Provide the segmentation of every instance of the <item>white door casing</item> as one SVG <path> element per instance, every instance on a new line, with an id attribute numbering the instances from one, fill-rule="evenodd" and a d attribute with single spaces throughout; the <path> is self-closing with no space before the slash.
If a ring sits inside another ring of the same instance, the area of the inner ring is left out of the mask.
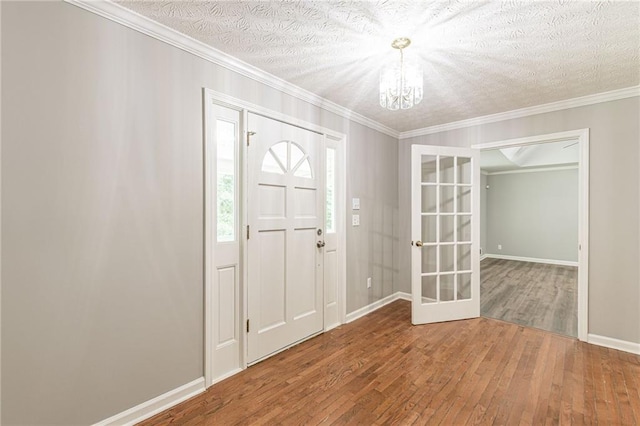
<path id="1" fill-rule="evenodd" d="M 480 179 L 479 152 L 474 149 L 418 145 L 412 145 L 411 158 L 411 178 L 412 280 L 412 324 L 421 324 L 478 317 L 480 313 L 479 245 L 479 185 Z"/>
<path id="2" fill-rule="evenodd" d="M 248 271 L 249 257 L 246 234 L 249 217 L 248 207 L 249 201 L 249 167 L 247 139 L 247 126 L 249 111 L 276 120 L 311 130 L 324 136 L 328 147 L 336 148 L 335 192 L 337 257 L 335 264 L 328 264 L 324 271 L 335 278 L 333 283 L 325 281 L 325 321 L 325 331 L 345 322 L 346 278 L 345 204 L 346 185 L 344 172 L 346 165 L 346 135 L 213 90 L 203 88 L 205 116 L 205 212 L 204 283 L 205 306 L 204 343 L 205 360 L 204 367 L 205 382 L 207 387 L 246 368 L 248 363 L 248 334 L 245 327 L 249 312 L 248 289 Z M 234 216 L 237 241 L 217 241 L 218 191 L 218 154 L 216 120 L 223 118 L 217 113 L 225 110 L 233 116 L 233 121 L 240 117 L 240 135 L 236 148 L 236 153 L 235 205 Z M 220 294 L 216 282 L 222 278 L 227 285 L 232 279 L 237 281 L 236 291 Z M 223 337 L 230 328 L 238 331 L 240 339 L 232 345 Z M 238 255 L 239 264 L 233 263 L 234 274 L 230 274 L 228 256 Z M 326 242 L 329 251 L 333 244 L 331 235 Z M 337 295 L 337 308 L 333 302 L 332 292 Z M 338 313 L 338 323 L 334 322 L 336 309 Z M 235 305 L 236 297 L 239 297 L 239 303 Z M 326 176 L 323 169 L 320 176 Z"/>
<path id="3" fill-rule="evenodd" d="M 323 138 L 320 134 L 249 112 L 248 117 L 248 129 L 251 135 L 248 151 L 248 302 L 248 363 L 253 363 L 294 343 L 321 331 L 323 327 L 323 247 L 317 247 L 324 239 L 324 234 L 318 235 L 318 230 L 323 230 L 324 217 L 323 168 L 322 160 Z"/>
<path id="4" fill-rule="evenodd" d="M 578 224 L 578 232 L 579 236 L 578 247 L 578 305 L 577 309 L 578 329 L 578 339 L 582 341 L 589 341 L 588 319 L 589 261 L 589 166 L 589 155 L 590 133 L 589 128 L 580 129 L 499 141 L 488 142 L 472 145 L 472 149 L 479 150 L 497 149 L 563 141 L 572 142 L 577 140 L 579 145 L 579 192 L 578 201 L 579 205 Z"/>

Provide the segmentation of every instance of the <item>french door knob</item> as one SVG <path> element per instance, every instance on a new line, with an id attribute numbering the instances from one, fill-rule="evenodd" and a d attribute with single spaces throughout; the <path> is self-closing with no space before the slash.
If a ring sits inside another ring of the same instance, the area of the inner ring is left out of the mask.
<path id="1" fill-rule="evenodd" d="M 317 243 L 317 247 L 320 248 L 324 247 L 325 246 L 325 242 L 323 241 L 318 241 Z"/>
<path id="2" fill-rule="evenodd" d="M 416 241 L 415 245 L 418 247 L 422 247 L 423 245 L 422 241 Z"/>

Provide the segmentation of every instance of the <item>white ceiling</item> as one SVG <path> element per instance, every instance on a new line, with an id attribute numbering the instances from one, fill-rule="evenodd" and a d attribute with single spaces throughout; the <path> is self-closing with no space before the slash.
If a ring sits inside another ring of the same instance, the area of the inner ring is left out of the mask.
<path id="1" fill-rule="evenodd" d="M 578 140 L 573 141 L 565 141 L 539 144 L 481 151 L 480 168 L 484 171 L 491 173 L 497 172 L 551 167 L 574 166 L 578 164 L 579 158 L 579 149 Z"/>
<path id="2" fill-rule="evenodd" d="M 640 81 L 640 2 L 536 1 L 447 2 L 433 1 L 181 1 L 117 1 L 119 4 L 338 104 L 399 131 L 405 131 L 638 85 Z M 377 88 L 380 68 L 385 63 L 398 60 L 398 52 L 390 47 L 391 40 L 401 36 L 411 37 L 412 45 L 404 52 L 421 60 L 424 70 L 424 101 L 410 110 L 391 112 L 379 107 Z"/>

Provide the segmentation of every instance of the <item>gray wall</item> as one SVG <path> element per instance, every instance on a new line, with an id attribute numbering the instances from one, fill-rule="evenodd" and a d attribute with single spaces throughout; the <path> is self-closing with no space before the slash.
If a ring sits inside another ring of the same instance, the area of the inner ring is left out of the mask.
<path id="1" fill-rule="evenodd" d="M 397 160 L 398 151 L 397 140 L 360 125 L 352 125 L 352 135 L 348 149 L 349 166 L 347 170 L 347 263 L 347 312 L 351 312 L 393 293 L 394 283 L 394 246 L 397 239 L 397 181 L 398 177 Z M 351 227 L 351 214 L 359 214 L 361 226 Z M 355 197 L 360 199 L 360 210 L 351 210 L 351 200 Z M 372 287 L 367 290 L 366 279 L 372 277 Z"/>
<path id="2" fill-rule="evenodd" d="M 640 240 L 640 197 L 637 189 L 640 184 L 639 162 L 640 154 L 640 97 L 626 99 L 482 125 L 401 140 L 399 150 L 399 223 L 408 223 L 410 216 L 409 182 L 410 146 L 415 144 L 443 145 L 468 147 L 474 144 L 586 128 L 590 128 L 590 202 L 589 323 L 589 333 L 640 343 Z M 399 244 L 397 254 L 399 273 L 396 290 L 410 291 L 410 278 L 409 245 Z M 399 230 L 399 241 L 410 241 L 410 229 L 402 226 Z"/>
<path id="3" fill-rule="evenodd" d="M 2 305 L 2 424 L 87 424 L 99 421 L 203 376 L 203 140 L 202 87 L 206 87 L 348 134 L 348 197 L 360 196 L 362 227 L 348 229 L 348 310 L 354 310 L 393 291 L 394 234 L 397 229 L 397 141 L 74 6 L 57 2 L 3 2 L 2 7 Z M 373 290 L 366 290 L 366 277 L 374 276 Z"/>
<path id="4" fill-rule="evenodd" d="M 490 188 L 486 191 L 486 253 L 493 254 L 565 261 L 578 261 L 578 169 L 566 170 L 489 175 L 487 181 Z M 502 250 L 497 249 L 500 243 Z"/>

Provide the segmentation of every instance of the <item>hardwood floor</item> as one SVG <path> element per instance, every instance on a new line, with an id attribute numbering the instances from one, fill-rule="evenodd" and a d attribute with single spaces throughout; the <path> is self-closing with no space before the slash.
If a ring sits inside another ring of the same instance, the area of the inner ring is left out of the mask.
<path id="1" fill-rule="evenodd" d="M 640 423 L 640 356 L 587 344 L 556 334 L 495 320 L 483 318 L 411 327 L 410 302 L 396 301 L 354 322 L 325 333 L 262 362 L 212 387 L 202 394 L 142 423 L 146 425 L 219 425 L 252 424 L 314 425 L 319 424 L 417 424 L 442 425 L 587 424 L 632 425 Z"/>
<path id="2" fill-rule="evenodd" d="M 481 315 L 570 336 L 577 337 L 577 267 L 564 266 L 488 258 L 481 262 Z"/>

